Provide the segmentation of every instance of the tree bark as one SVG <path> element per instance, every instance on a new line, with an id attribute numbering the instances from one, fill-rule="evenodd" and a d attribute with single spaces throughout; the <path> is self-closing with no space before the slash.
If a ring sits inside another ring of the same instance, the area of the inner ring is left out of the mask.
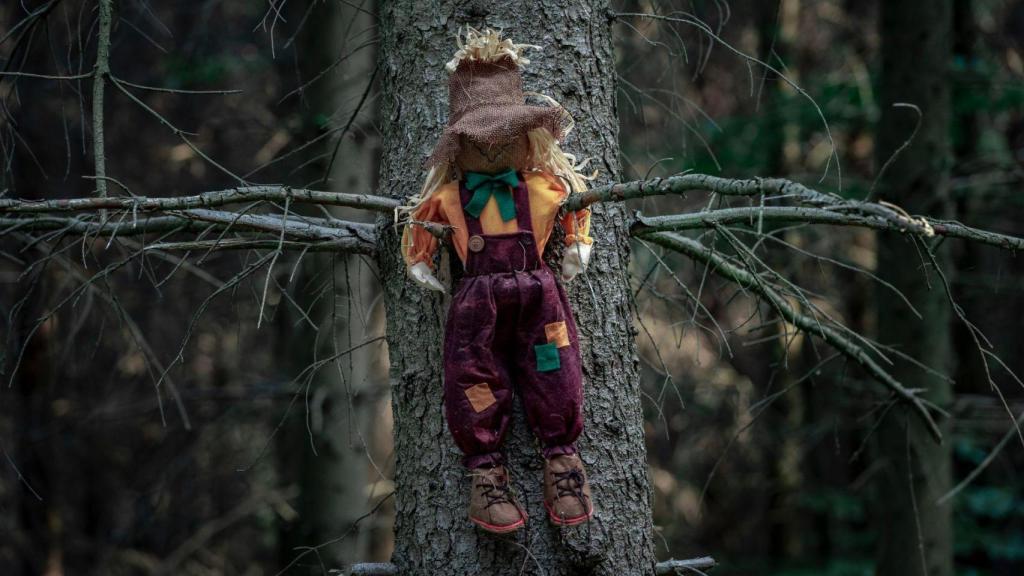
<path id="1" fill-rule="evenodd" d="M 883 198 L 911 212 L 947 216 L 950 166 L 950 92 L 948 69 L 951 54 L 952 0 L 914 0 L 881 3 L 880 31 L 882 39 L 881 118 L 877 133 L 876 162 L 879 169 L 897 154 L 878 184 Z M 941 445 L 932 440 L 916 418 L 905 417 L 895 410 L 878 431 L 879 456 L 885 467 L 878 476 L 877 523 L 879 542 L 878 574 L 946 576 L 953 574 L 951 508 L 934 503 L 951 485 L 951 456 L 948 423 L 941 426 L 947 441 Z M 910 310 L 886 292 L 878 292 L 878 335 L 885 344 L 899 344 L 901 351 L 930 367 L 946 373 L 951 366 L 949 306 L 941 281 L 920 245 L 891 233 L 879 234 L 879 275 L 897 286 L 919 310 L 924 319 L 914 318 Z M 903 361 L 894 366 L 892 374 L 909 388 L 923 388 L 927 399 L 942 407 L 950 407 L 953 385 Z M 901 145 L 913 135 L 919 118 L 913 110 L 892 105 L 903 102 L 920 107 L 920 124 L 911 144 L 899 152 Z M 948 275 L 949 257 L 937 252 L 936 260 Z"/>
<path id="2" fill-rule="evenodd" d="M 509 537 L 495 537 L 476 531 L 466 517 L 469 486 L 442 416 L 441 343 L 446 301 L 416 287 L 405 278 L 396 230 L 387 216 L 381 220 L 380 266 L 387 307 L 396 452 L 396 547 L 393 559 L 402 574 L 650 574 L 654 572 L 650 490 L 645 459 L 637 361 L 627 279 L 628 248 L 626 211 L 619 205 L 594 206 L 595 258 L 588 273 L 568 287 L 582 340 L 587 426 L 578 444 L 591 478 L 597 512 L 593 521 L 578 528 L 559 530 L 549 525 L 541 502 L 542 460 L 519 407 L 505 444 L 514 484 L 530 518 L 526 528 Z M 384 141 L 381 175 L 382 194 L 401 198 L 417 191 L 425 175 L 420 165 L 443 129 L 447 102 L 447 76 L 443 66 L 455 49 L 455 33 L 464 25 L 504 29 L 516 42 L 543 45 L 525 72 L 526 89 L 549 94 L 564 104 L 576 118 L 576 130 L 565 147 L 578 155 L 595 157 L 604 184 L 619 176 L 613 59 L 607 3 L 600 0 L 566 4 L 550 0 L 513 3 L 490 1 L 427 4 L 404 0 L 393 0 L 381 9 L 381 51 Z"/>

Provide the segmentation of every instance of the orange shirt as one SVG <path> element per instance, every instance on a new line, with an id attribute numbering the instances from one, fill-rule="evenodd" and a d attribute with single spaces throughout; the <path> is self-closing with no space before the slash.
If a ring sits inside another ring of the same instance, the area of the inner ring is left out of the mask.
<path id="1" fill-rule="evenodd" d="M 440 187 L 412 213 L 412 221 L 405 227 L 402 240 L 402 252 L 408 267 L 423 261 L 433 269 L 433 259 L 439 244 L 439 240 L 423 227 L 415 226 L 415 221 L 425 221 L 451 226 L 453 230 L 452 240 L 459 258 L 465 263 L 469 236 L 460 197 L 459 182 L 453 181 Z M 543 172 L 527 172 L 524 176 L 528 191 L 532 224 L 538 251 L 542 254 L 551 233 L 561 205 L 567 195 L 566 189 L 557 177 Z M 560 219 L 565 232 L 567 245 L 579 242 L 591 245 L 592 241 L 589 235 L 590 221 L 590 210 L 585 209 L 565 214 Z M 519 228 L 515 219 L 506 222 L 501 219 L 496 199 L 491 197 L 480 215 L 480 224 L 485 235 L 509 233 L 516 232 Z"/>

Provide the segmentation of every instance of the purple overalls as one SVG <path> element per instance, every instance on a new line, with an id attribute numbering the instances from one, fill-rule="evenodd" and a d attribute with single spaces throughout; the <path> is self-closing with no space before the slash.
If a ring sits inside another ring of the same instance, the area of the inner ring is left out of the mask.
<path id="1" fill-rule="evenodd" d="M 538 253 L 533 232 L 527 185 L 519 173 L 519 183 L 513 193 L 519 232 L 484 236 L 479 220 L 465 213 L 469 237 L 465 274 L 458 286 L 448 314 L 444 347 L 444 400 L 448 426 L 468 468 L 486 467 L 504 463 L 500 449 L 510 418 L 515 392 L 521 393 L 529 425 L 540 442 L 545 457 L 575 453 L 574 443 L 582 429 L 582 378 L 577 332 L 565 291 Z M 471 194 L 460 182 L 461 205 L 468 204 Z"/>

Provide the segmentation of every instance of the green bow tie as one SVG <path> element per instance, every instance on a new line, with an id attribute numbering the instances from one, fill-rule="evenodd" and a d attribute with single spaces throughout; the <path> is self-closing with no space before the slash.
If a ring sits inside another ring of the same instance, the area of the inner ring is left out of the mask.
<path id="1" fill-rule="evenodd" d="M 503 221 L 509 221 L 516 217 L 515 203 L 511 189 L 516 187 L 520 183 L 514 169 L 509 169 L 496 174 L 488 174 L 472 172 L 466 172 L 466 188 L 474 194 L 464 208 L 465 212 L 477 219 L 492 196 L 496 199 L 501 217 Z"/>

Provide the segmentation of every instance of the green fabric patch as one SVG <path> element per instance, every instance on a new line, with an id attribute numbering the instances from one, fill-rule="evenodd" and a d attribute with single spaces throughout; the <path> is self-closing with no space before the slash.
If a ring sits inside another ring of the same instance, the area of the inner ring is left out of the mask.
<path id="1" fill-rule="evenodd" d="M 534 345 L 535 350 L 537 369 L 540 372 L 546 372 L 560 369 L 560 359 L 558 349 L 555 343 L 544 343 L 546 344 Z"/>

